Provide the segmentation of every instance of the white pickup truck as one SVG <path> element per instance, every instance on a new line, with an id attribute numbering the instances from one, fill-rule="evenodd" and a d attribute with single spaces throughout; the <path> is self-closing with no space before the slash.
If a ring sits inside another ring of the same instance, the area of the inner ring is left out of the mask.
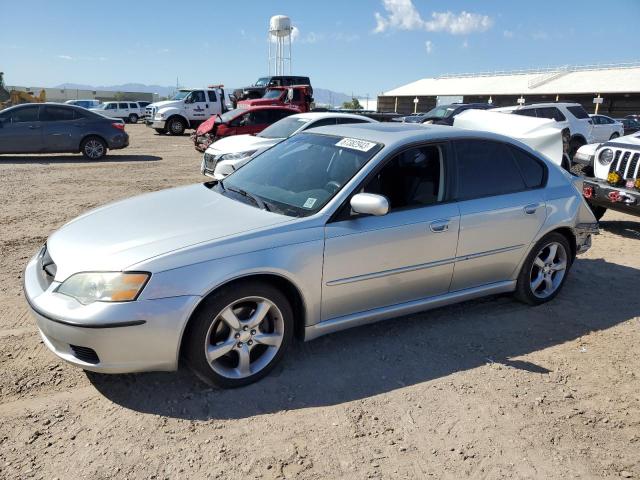
<path id="1" fill-rule="evenodd" d="M 180 89 L 171 100 L 153 103 L 146 108 L 145 122 L 147 126 L 154 129 L 161 134 L 168 133 L 172 135 L 182 135 L 187 128 L 195 128 L 213 115 L 225 113 L 226 109 L 224 90 L 222 84 L 201 89 Z"/>

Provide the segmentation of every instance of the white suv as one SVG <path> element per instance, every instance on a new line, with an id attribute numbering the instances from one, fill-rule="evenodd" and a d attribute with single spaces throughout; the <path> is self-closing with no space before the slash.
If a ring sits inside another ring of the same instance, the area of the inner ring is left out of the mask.
<path id="1" fill-rule="evenodd" d="M 110 118 L 120 118 L 129 123 L 137 123 L 139 119 L 144 117 L 144 109 L 137 102 L 129 101 L 115 101 L 111 102 L 106 102 L 95 108 L 91 108 L 90 110 Z"/>
<path id="2" fill-rule="evenodd" d="M 584 108 L 578 103 L 569 103 L 551 102 L 519 106 L 503 107 L 492 110 L 533 117 L 552 119 L 558 122 L 558 126 L 562 129 L 563 140 L 565 152 L 572 161 L 574 156 L 581 146 L 594 142 L 593 133 L 593 122 Z"/>

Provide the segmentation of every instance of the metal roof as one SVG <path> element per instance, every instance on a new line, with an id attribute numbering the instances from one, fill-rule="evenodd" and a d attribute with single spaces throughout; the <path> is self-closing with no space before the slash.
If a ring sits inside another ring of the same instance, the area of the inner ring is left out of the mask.
<path id="1" fill-rule="evenodd" d="M 507 72 L 486 72 L 475 74 L 445 75 L 439 77 L 422 79 L 383 93 L 384 96 L 498 95 L 573 94 L 624 93 L 640 93 L 640 63 L 594 66 L 569 66 L 531 70 Z"/>

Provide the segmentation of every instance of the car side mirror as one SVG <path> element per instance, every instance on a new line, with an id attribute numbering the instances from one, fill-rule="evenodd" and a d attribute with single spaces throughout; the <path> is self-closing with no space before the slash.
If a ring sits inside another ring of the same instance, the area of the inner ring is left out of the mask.
<path id="1" fill-rule="evenodd" d="M 294 92 L 292 88 L 289 88 L 287 91 L 287 98 L 290 103 L 292 101 L 294 96 Z"/>
<path id="2" fill-rule="evenodd" d="M 389 203 L 386 197 L 381 195 L 366 193 L 358 193 L 351 198 L 350 204 L 353 211 L 357 213 L 370 215 L 381 216 L 386 215 L 389 210 Z"/>

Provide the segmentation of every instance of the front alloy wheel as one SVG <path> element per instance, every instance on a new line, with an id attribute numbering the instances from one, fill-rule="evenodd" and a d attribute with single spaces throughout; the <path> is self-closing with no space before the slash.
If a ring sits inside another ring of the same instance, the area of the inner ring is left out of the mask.
<path id="1" fill-rule="evenodd" d="M 185 351 L 187 360 L 195 374 L 205 381 L 223 387 L 231 388 L 249 384 L 265 376 L 278 362 L 291 340 L 293 332 L 293 317 L 290 304 L 282 292 L 268 284 L 255 282 L 245 282 L 230 288 L 224 288 L 210 296 L 205 302 L 191 322 L 185 338 Z"/>

